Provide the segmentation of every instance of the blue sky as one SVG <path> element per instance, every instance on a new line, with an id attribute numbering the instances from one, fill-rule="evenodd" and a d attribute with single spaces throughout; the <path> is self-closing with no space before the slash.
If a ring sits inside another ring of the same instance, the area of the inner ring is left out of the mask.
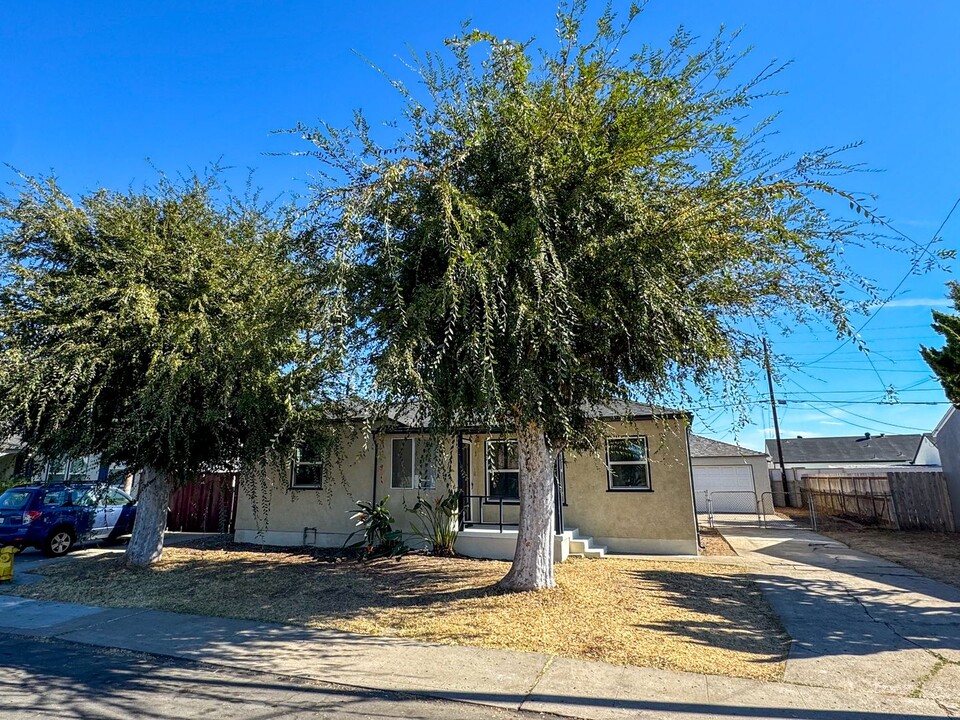
<path id="1" fill-rule="evenodd" d="M 266 155 L 303 147 L 293 137 L 270 132 L 320 118 L 339 124 L 359 107 L 375 119 L 398 116 L 397 97 L 358 54 L 400 76 L 407 45 L 417 50 L 435 49 L 466 20 L 500 35 L 551 42 L 556 4 L 539 0 L 524 2 L 189 2 L 139 3 L 102 1 L 4 3 L 0 10 L 0 44 L 4 49 L 4 71 L 0 76 L 0 160 L 30 174 L 55 170 L 68 190 L 79 192 L 102 185 L 121 188 L 153 179 L 151 164 L 169 173 L 199 170 L 217 160 L 242 172 L 255 167 L 256 181 L 270 196 L 303 190 L 313 168 L 307 159 Z M 882 172 L 857 177 L 854 187 L 879 195 L 878 209 L 902 231 L 921 244 L 928 242 L 960 194 L 960 72 L 960 45 L 956 41 L 960 2 L 790 3 L 653 0 L 636 24 L 633 41 L 662 44 L 679 24 L 707 38 L 721 26 L 743 28 L 742 43 L 754 46 L 751 64 L 775 58 L 794 62 L 771 86 L 789 93 L 765 104 L 764 111 L 781 110 L 777 146 L 798 151 L 861 140 L 865 145 L 850 157 Z M 946 409 L 944 395 L 917 353 L 918 344 L 939 344 L 929 325 L 931 307 L 945 306 L 945 272 L 908 277 L 895 300 L 881 309 L 864 330 L 872 361 L 851 346 L 819 359 L 840 345 L 827 330 L 770 338 L 776 351 L 790 355 L 803 367 L 785 372 L 777 390 L 788 403 L 779 409 L 785 437 L 931 430 Z M 696 407 L 698 432 L 759 447 L 770 434 L 770 410 L 760 403 L 766 387 L 756 384 L 750 426 L 736 432 L 729 411 Z M 861 272 L 891 290 L 909 269 L 905 258 L 864 251 L 852 259 Z M 960 209 L 942 232 L 947 249 L 960 246 Z M 901 404 L 878 405 L 892 385 Z"/>

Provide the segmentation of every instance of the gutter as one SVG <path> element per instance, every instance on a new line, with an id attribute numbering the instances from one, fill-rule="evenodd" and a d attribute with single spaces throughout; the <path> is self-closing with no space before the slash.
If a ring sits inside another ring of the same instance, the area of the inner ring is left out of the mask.
<path id="1" fill-rule="evenodd" d="M 658 420 L 667 419 L 685 419 L 691 424 L 693 420 L 693 414 L 686 411 L 682 411 L 654 415 L 650 414 L 619 416 L 610 415 L 598 416 L 590 419 L 605 421 L 621 421 L 625 422 Z M 450 433 L 477 434 L 510 434 L 514 431 L 499 427 L 463 426 L 448 430 Z M 384 434 L 426 434 L 431 432 L 431 428 L 422 426 L 413 426 L 396 425 L 384 427 Z"/>
<path id="2" fill-rule="evenodd" d="M 376 431 L 371 431 L 371 435 L 373 446 L 373 461 L 372 504 L 376 506 L 377 498 L 377 482 L 378 460 L 378 446 L 376 438 Z"/>

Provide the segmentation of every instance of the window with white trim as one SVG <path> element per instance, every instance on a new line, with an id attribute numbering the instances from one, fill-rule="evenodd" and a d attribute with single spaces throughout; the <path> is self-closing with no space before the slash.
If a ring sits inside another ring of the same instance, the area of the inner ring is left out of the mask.
<path id="1" fill-rule="evenodd" d="M 519 460 L 517 444 L 516 440 L 508 439 L 500 440 L 486 440 L 486 461 L 487 497 L 502 498 L 512 500 L 519 500 Z"/>
<path id="2" fill-rule="evenodd" d="M 391 461 L 391 489 L 434 489 L 436 485 L 439 461 L 436 442 L 428 439 L 404 438 L 394 438 L 392 442 Z"/>
<path id="3" fill-rule="evenodd" d="M 607 451 L 608 490 L 651 490 L 649 466 L 647 438 L 640 436 L 631 437 L 609 438 L 606 443 Z"/>

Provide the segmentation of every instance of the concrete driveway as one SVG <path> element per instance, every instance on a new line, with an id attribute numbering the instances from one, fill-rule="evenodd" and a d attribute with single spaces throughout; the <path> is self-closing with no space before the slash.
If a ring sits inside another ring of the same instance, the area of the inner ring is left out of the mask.
<path id="1" fill-rule="evenodd" d="M 929 698 L 952 708 L 960 707 L 960 590 L 925 577 L 889 561 L 857 551 L 827 537 L 798 528 L 721 527 L 721 532 L 739 554 L 750 562 L 756 579 L 793 641 L 786 664 L 786 682 L 849 690 Z"/>

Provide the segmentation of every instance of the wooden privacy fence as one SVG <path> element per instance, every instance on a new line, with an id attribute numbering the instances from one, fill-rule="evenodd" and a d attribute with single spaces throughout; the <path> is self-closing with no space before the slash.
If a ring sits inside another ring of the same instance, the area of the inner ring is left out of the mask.
<path id="1" fill-rule="evenodd" d="M 177 489 L 171 498 L 169 507 L 167 528 L 174 531 L 227 533 L 233 532 L 238 494 L 236 477 L 231 474 L 208 474 Z"/>
<path id="2" fill-rule="evenodd" d="M 942 472 L 889 472 L 888 476 L 891 494 L 900 529 L 930 530 L 944 532 L 955 530 L 947 486 Z"/>
<path id="3" fill-rule="evenodd" d="M 839 475 L 833 476 L 803 476 L 801 485 L 805 490 L 804 495 L 816 505 L 817 514 L 853 518 L 865 523 L 894 528 L 898 527 L 895 513 L 892 506 L 888 480 L 885 475 L 852 477 Z"/>
<path id="4" fill-rule="evenodd" d="M 945 481 L 941 472 L 910 472 L 890 471 L 873 475 L 806 475 L 801 478 L 801 484 L 807 497 L 814 503 L 819 514 L 853 518 L 866 523 L 901 529 L 947 532 L 955 529 Z"/>

